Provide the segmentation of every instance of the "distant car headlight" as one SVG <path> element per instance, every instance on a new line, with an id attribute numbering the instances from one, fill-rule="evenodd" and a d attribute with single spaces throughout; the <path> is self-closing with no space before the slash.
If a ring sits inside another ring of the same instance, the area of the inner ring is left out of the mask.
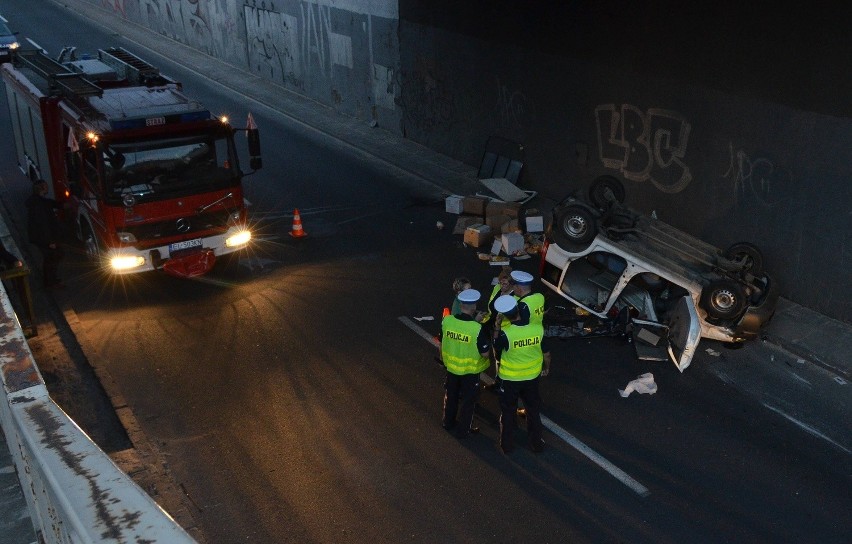
<path id="1" fill-rule="evenodd" d="M 113 257 L 112 257 L 110 262 L 113 269 L 117 271 L 126 270 L 138 267 L 144 265 L 145 261 L 144 257 L 135 255 L 118 255 Z"/>
<path id="2" fill-rule="evenodd" d="M 14 42 L 10 44 L 9 43 L 8 47 L 11 51 L 12 50 L 19 48 L 20 46 L 19 42 Z"/>
<path id="3" fill-rule="evenodd" d="M 242 230 L 231 236 L 226 239 L 225 242 L 226 247 L 235 247 L 244 245 L 248 243 L 251 239 L 251 232 L 248 230 Z"/>

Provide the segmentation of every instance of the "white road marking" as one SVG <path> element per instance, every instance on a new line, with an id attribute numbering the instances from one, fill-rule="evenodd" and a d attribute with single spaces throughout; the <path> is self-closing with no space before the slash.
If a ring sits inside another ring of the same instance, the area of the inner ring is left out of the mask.
<path id="1" fill-rule="evenodd" d="M 409 328 L 437 348 L 440 347 L 440 343 L 432 336 L 428 334 L 425 330 L 408 318 L 403 316 L 398 319 Z"/>
<path id="2" fill-rule="evenodd" d="M 851 451 L 823 434 L 813 427 L 796 419 L 777 408 L 763 402 L 763 406 L 777 413 L 798 426 L 807 432 L 834 445 L 847 453 L 852 453 Z"/>
<path id="3" fill-rule="evenodd" d="M 800 376 L 796 373 L 792 371 L 788 370 L 788 373 L 795 379 L 809 386 L 812 386 L 811 382 L 804 378 Z"/>
<path id="4" fill-rule="evenodd" d="M 541 416 L 542 424 L 555 435 L 574 448 L 643 498 L 651 495 L 648 489 L 598 453 L 542 414 Z M 409 328 L 436 347 L 440 346 L 439 342 L 418 325 L 405 316 L 397 318 Z M 481 381 L 489 385 L 494 384 L 494 379 L 485 373 L 480 376 Z"/>

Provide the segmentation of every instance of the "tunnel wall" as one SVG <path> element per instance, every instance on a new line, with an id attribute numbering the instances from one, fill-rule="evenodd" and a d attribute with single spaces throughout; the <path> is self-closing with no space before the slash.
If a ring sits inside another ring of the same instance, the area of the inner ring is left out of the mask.
<path id="1" fill-rule="evenodd" d="M 613 174 L 626 181 L 627 203 L 721 247 L 749 240 L 764 251 L 766 265 L 787 298 L 842 321 L 852 322 L 852 175 L 851 81 L 846 69 L 852 50 L 841 24 L 843 14 L 801 7 L 789 12 L 756 3 L 715 2 L 661 5 L 652 10 L 634 2 L 515 2 L 507 0 L 403 0 L 398 3 L 372 0 L 74 0 L 98 3 L 125 18 L 271 79 L 342 113 L 366 120 L 472 165 L 478 165 L 488 137 L 498 136 L 523 144 L 526 164 L 519 185 L 556 200 L 601 174 Z"/>

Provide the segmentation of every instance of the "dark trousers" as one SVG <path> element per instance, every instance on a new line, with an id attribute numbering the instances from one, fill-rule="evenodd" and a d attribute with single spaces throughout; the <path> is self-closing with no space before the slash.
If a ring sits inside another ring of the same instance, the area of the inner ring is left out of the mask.
<path id="1" fill-rule="evenodd" d="M 45 286 L 52 286 L 59 282 L 58 271 L 58 266 L 64 255 L 63 249 L 58 244 L 53 249 L 48 246 L 39 246 L 43 259 L 42 263 L 43 281 Z"/>
<path id="2" fill-rule="evenodd" d="M 514 447 L 514 434 L 517 427 L 516 414 L 519 398 L 523 400 L 526 411 L 527 428 L 530 447 L 534 449 L 540 449 L 542 445 L 543 426 L 541 422 L 541 399 L 539 391 L 539 377 L 532 380 L 524 381 L 516 381 L 500 380 L 499 401 L 501 411 L 500 422 L 500 447 L 505 451 L 511 451 Z"/>
<path id="3" fill-rule="evenodd" d="M 446 374 L 443 419 L 443 427 L 449 430 L 457 427 L 456 434 L 462 436 L 467 434 L 472 425 L 475 405 L 479 394 L 479 373 L 462 375 L 457 375 L 447 372 Z"/>

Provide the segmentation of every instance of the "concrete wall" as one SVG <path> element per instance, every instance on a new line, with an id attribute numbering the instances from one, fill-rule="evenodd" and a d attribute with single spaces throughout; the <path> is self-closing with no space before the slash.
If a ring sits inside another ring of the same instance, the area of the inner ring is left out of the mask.
<path id="1" fill-rule="evenodd" d="M 281 84 L 290 89 L 336 109 L 342 113 L 376 122 L 381 126 L 396 127 L 399 119 L 394 104 L 398 55 L 398 13 L 396 1 L 386 0 L 87 0 L 113 10 L 124 18 Z"/>
<path id="2" fill-rule="evenodd" d="M 769 5 L 718 0 L 702 11 L 700 2 L 651 7 L 635 2 L 517 2 L 509 0 L 359 0 L 87 0 L 118 11 L 124 17 L 279 82 L 345 114 L 364 119 L 476 166 L 488 137 L 495 134 L 524 144 L 527 164 L 520 183 L 556 200 L 600 174 L 616 174 L 627 182 L 628 203 L 722 247 L 736 241 L 750 241 L 763 249 L 767 267 L 781 284 L 784 297 L 836 318 L 852 323 L 852 184 L 851 79 L 846 66 L 852 50 L 839 12 L 822 14 L 804 5 L 789 13 Z"/>

